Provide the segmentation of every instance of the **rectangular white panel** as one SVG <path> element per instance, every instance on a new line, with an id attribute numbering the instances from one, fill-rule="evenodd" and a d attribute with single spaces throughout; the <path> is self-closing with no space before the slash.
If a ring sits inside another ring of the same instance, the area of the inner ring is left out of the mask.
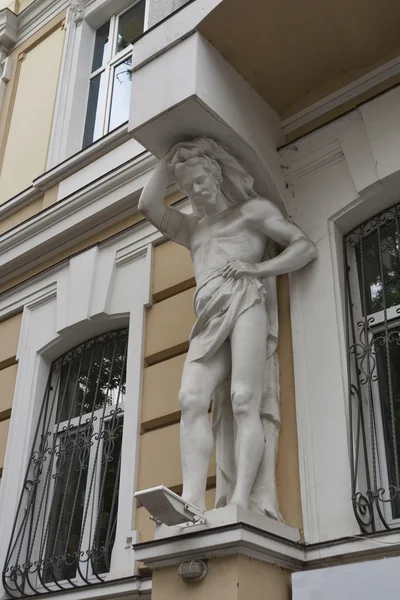
<path id="1" fill-rule="evenodd" d="M 335 567 L 295 573 L 292 575 L 293 600 L 380 600 L 399 597 L 400 583 L 399 575 L 400 571 L 400 557 L 391 558 Z"/>

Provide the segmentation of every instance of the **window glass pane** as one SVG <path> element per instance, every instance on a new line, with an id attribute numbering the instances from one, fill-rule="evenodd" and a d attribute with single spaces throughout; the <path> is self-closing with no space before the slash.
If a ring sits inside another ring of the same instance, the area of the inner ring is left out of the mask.
<path id="1" fill-rule="evenodd" d="M 380 241 L 376 230 L 362 239 L 357 248 L 357 258 L 360 282 L 364 282 L 365 300 L 368 314 L 376 312 L 395 305 L 400 304 L 400 240 L 395 221 L 380 227 Z"/>
<path id="2" fill-rule="evenodd" d="M 101 474 L 101 478 L 99 494 L 99 509 L 93 548 L 93 566 L 96 573 L 105 573 L 109 571 L 112 551 L 115 539 L 118 505 L 119 483 L 122 438 L 123 424 L 123 416 L 117 417 L 118 411 L 117 410 L 112 419 L 106 422 L 103 434 L 103 440 Z"/>
<path id="3" fill-rule="evenodd" d="M 109 132 L 129 120 L 129 112 L 131 89 L 131 81 L 132 77 L 131 64 L 131 59 L 130 57 L 118 65 L 114 68 L 114 72 L 112 96 L 109 124 Z"/>
<path id="4" fill-rule="evenodd" d="M 58 436 L 56 451 L 57 457 L 55 472 L 53 476 L 54 482 L 53 498 L 50 509 L 49 533 L 47 543 L 47 553 L 44 569 L 45 581 L 63 580 L 76 577 L 77 559 L 80 550 L 82 522 L 84 511 L 89 453 L 89 445 L 91 441 L 92 431 L 90 427 L 85 427 L 78 433 L 68 429 Z"/>
<path id="5" fill-rule="evenodd" d="M 130 9 L 120 16 L 118 24 L 118 31 L 116 52 L 119 52 L 131 44 L 143 33 L 144 25 L 145 4 L 145 0 L 142 0 L 137 3 Z"/>
<path id="6" fill-rule="evenodd" d="M 71 354 L 67 355 L 61 369 L 61 376 L 59 400 L 58 421 L 62 423 L 83 415 L 89 415 L 97 410 L 119 404 L 124 401 L 126 374 L 126 335 L 120 334 L 107 334 L 78 347 Z"/>
<path id="7" fill-rule="evenodd" d="M 103 73 L 93 78 L 90 82 L 88 102 L 85 126 L 83 144 L 83 149 L 103 135 L 103 121 L 106 102 L 106 77 L 104 71 Z"/>
<path id="8" fill-rule="evenodd" d="M 96 70 L 105 65 L 107 57 L 108 46 L 109 42 L 109 37 L 110 23 L 109 21 L 106 23 L 96 31 L 95 45 L 94 50 L 92 66 L 92 72 L 96 71 Z"/>

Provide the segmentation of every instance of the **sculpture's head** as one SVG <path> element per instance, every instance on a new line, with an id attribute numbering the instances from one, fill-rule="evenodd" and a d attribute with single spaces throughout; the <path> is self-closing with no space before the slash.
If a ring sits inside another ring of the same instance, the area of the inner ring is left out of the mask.
<path id="1" fill-rule="evenodd" d="M 209 138 L 194 138 L 194 139 L 181 142 L 173 147 L 169 154 L 168 168 L 182 192 L 187 195 L 192 204 L 194 213 L 198 216 L 204 215 L 204 205 L 217 203 L 218 195 L 222 192 L 228 204 L 232 206 L 237 205 L 257 196 L 253 187 L 254 182 L 252 177 L 247 173 L 241 164 L 218 143 L 214 140 Z"/>
<path id="2" fill-rule="evenodd" d="M 208 156 L 197 156 L 176 163 L 174 171 L 174 178 L 182 192 L 187 195 L 192 204 L 195 213 L 202 213 L 206 204 L 215 204 L 221 187 L 222 179 L 222 173 L 221 168 L 217 162 Z"/>

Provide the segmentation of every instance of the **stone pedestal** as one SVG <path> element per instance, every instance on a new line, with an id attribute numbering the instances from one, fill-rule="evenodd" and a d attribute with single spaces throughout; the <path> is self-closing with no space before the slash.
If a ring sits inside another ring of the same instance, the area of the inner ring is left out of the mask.
<path id="1" fill-rule="evenodd" d="M 178 600 L 182 599 L 207 600 L 290 600 L 290 580 L 292 572 L 303 568 L 305 557 L 303 548 L 300 543 L 299 531 L 284 524 L 233 506 L 207 512 L 205 525 L 177 527 L 156 526 L 156 539 L 152 542 L 134 544 L 135 559 L 141 561 L 153 571 L 153 600 Z M 202 581 L 183 582 L 178 572 L 179 566 L 194 560 L 206 561 L 209 570 Z"/>
<path id="2" fill-rule="evenodd" d="M 209 571 L 206 578 L 198 583 L 184 583 L 177 575 L 177 568 L 169 567 L 155 571 L 153 577 L 152 600 L 287 600 L 291 600 L 290 581 L 290 572 L 280 567 L 263 563 L 245 556 L 237 555 L 210 559 L 208 563 Z"/>

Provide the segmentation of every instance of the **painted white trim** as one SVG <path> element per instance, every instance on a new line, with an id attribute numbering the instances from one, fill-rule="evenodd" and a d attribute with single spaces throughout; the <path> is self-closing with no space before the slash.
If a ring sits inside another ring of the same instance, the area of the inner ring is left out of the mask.
<path id="1" fill-rule="evenodd" d="M 4 562 L 18 499 L 21 491 L 33 437 L 32 428 L 43 398 L 43 392 L 51 361 L 69 348 L 98 333 L 118 326 L 129 318 L 130 333 L 128 354 L 127 393 L 130 401 L 125 403 L 124 422 L 128 435 L 124 435 L 121 485 L 116 537 L 112 561 L 113 568 L 106 580 L 131 576 L 135 571 L 134 556 L 131 547 L 137 536 L 132 529 L 132 508 L 137 477 L 140 421 L 141 417 L 141 387 L 144 345 L 145 307 L 151 303 L 152 259 L 152 248 L 162 237 L 151 224 L 144 224 L 97 247 L 87 250 L 65 262 L 52 272 L 41 276 L 11 292 L 0 297 L 0 318 L 5 318 L 23 309 L 23 316 L 17 355 L 19 364 L 5 460 L 0 499 L 0 513 L 9 516 L 0 522 L 0 564 Z M 144 586 L 143 592 L 147 593 L 148 587 Z"/>
<path id="2" fill-rule="evenodd" d="M 31 4 L 17 16 L 18 28 L 18 38 L 15 47 L 16 48 L 29 38 L 40 30 L 50 21 L 69 5 L 69 0 L 37 0 Z"/>
<path id="3" fill-rule="evenodd" d="M 132 67 L 133 71 L 137 70 L 157 56 L 164 53 L 195 31 L 202 20 L 223 1 L 221 0 L 197 0 L 186 5 L 180 10 L 175 13 L 172 13 L 169 19 L 162 22 L 135 43 L 133 57 Z"/>
<path id="4" fill-rule="evenodd" d="M 79 240 L 79 236 L 87 237 L 93 233 L 95 228 L 103 229 L 109 226 L 112 220 L 121 220 L 121 213 L 135 213 L 139 194 L 157 161 L 147 153 L 115 170 L 75 193 L 52 206 L 48 209 L 0 236 L 0 271 L 3 281 L 22 272 L 37 262 L 56 254 L 62 250 L 75 245 Z M 26 262 L 29 255 L 29 266 Z"/>
<path id="5" fill-rule="evenodd" d="M 17 39 L 17 35 L 18 25 L 17 17 L 12 11 L 6 8 L 0 11 L 0 49 L 9 51 L 15 43 Z"/>
<path id="6" fill-rule="evenodd" d="M 387 63 L 371 71 L 366 75 L 343 87 L 303 110 L 286 119 L 282 123 L 283 131 L 285 135 L 294 131 L 320 117 L 332 110 L 349 101 L 354 99 L 383 82 L 395 76 L 400 75 L 400 58 L 395 58 Z"/>
<path id="7" fill-rule="evenodd" d="M 47 171 L 81 150 L 84 131 L 95 34 L 96 28 L 111 18 L 133 5 L 135 0 L 95 0 L 91 2 L 79 0 L 81 3 L 77 19 L 73 18 L 74 12 L 70 9 L 67 21 L 66 37 L 61 65 L 60 82 L 58 87 L 52 131 L 47 162 Z M 111 84 L 109 81 L 106 87 L 110 88 Z"/>

